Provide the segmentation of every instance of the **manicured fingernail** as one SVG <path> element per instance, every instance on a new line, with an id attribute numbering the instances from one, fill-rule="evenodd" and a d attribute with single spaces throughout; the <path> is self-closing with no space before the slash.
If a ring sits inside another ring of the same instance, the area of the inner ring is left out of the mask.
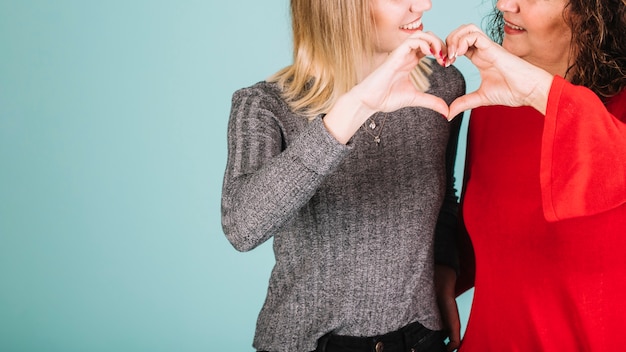
<path id="1" fill-rule="evenodd" d="M 439 53 L 439 57 L 443 58 L 443 53 L 441 50 Z"/>
<path id="2" fill-rule="evenodd" d="M 454 59 L 456 56 L 456 52 L 452 53 L 452 52 L 448 54 L 450 55 L 448 55 L 450 59 Z"/>
<path id="3" fill-rule="evenodd" d="M 431 47 L 430 51 L 432 55 L 433 54 L 434 56 L 435 52 Z"/>

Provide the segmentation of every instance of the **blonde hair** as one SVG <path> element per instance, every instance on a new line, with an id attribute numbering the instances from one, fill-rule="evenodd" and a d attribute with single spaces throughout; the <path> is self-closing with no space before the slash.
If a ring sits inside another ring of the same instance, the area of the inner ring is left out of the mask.
<path id="1" fill-rule="evenodd" d="M 266 80 L 276 82 L 282 90 L 283 97 L 293 110 L 311 119 L 320 114 L 328 112 L 340 96 L 346 93 L 364 77 L 360 77 L 356 69 L 368 64 L 365 60 L 373 55 L 373 40 L 376 34 L 373 28 L 374 20 L 371 11 L 371 0 L 291 0 L 291 15 L 293 35 L 293 64 L 279 71 Z M 431 71 L 426 60 L 421 60 L 419 65 L 413 71 L 411 77 L 418 91 L 426 91 L 429 87 L 428 76 Z"/>

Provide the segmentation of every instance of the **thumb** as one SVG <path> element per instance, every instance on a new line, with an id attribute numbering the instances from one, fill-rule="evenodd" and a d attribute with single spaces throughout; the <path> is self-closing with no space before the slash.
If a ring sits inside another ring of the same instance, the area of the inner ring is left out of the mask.
<path id="1" fill-rule="evenodd" d="M 446 102 L 442 99 L 433 95 L 429 94 L 418 94 L 414 99 L 412 105 L 427 108 L 435 111 L 439 113 L 446 118 L 449 116 L 449 108 Z"/>
<path id="2" fill-rule="evenodd" d="M 467 110 L 484 105 L 483 100 L 477 92 L 473 92 L 459 97 L 453 101 L 449 108 L 448 120 L 451 120 L 459 114 Z"/>

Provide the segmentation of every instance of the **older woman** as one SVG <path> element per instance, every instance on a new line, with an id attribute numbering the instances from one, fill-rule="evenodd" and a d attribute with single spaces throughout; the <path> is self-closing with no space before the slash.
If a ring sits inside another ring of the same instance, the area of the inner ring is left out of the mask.
<path id="1" fill-rule="evenodd" d="M 450 107 L 451 114 L 480 106 L 472 111 L 468 140 L 466 176 L 462 205 L 464 223 L 474 248 L 475 260 L 475 285 L 474 300 L 465 336 L 461 346 L 461 351 L 607 351 L 624 349 L 621 337 L 626 329 L 626 125 L 626 0 L 498 0 L 492 30 L 503 46 L 494 43 L 474 25 L 462 26 L 447 37 L 449 57 L 466 55 L 480 71 L 482 81 L 478 90 L 456 100 Z"/>

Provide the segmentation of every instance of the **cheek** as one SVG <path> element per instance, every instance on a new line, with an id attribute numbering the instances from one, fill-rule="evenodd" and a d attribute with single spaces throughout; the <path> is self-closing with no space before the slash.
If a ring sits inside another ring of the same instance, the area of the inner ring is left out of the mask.
<path id="1" fill-rule="evenodd" d="M 551 37 L 561 37 L 570 36 L 570 30 L 564 19 L 562 14 L 562 10 L 552 12 L 551 16 L 544 16 L 548 19 L 544 23 L 544 28 L 545 34 Z"/>
<path id="2" fill-rule="evenodd" d="M 544 40 L 549 42 L 549 44 L 555 46 L 554 49 L 568 47 L 571 40 L 571 30 L 563 20 L 559 18 L 548 27 L 545 32 L 545 36 Z"/>
<path id="3" fill-rule="evenodd" d="M 379 47 L 382 46 L 389 46 L 394 39 L 392 35 L 391 27 L 389 23 L 382 20 L 375 21 L 374 36 L 373 40 L 375 45 Z"/>
<path id="4" fill-rule="evenodd" d="M 375 32 L 379 35 L 383 35 L 387 30 L 388 26 L 389 26 L 388 19 L 383 16 L 374 16 L 374 19 L 373 24 Z"/>

